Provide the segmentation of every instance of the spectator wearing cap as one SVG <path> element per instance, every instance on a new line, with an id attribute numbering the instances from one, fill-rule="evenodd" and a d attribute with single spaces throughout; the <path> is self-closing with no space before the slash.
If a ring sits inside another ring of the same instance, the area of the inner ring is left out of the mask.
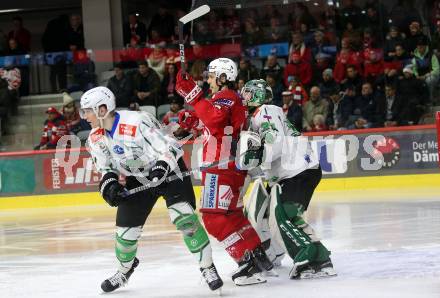
<path id="1" fill-rule="evenodd" d="M 287 65 L 284 70 L 284 80 L 285 86 L 289 86 L 289 77 L 297 77 L 304 86 L 306 86 L 311 83 L 313 71 L 311 65 L 308 61 L 304 59 L 297 53 L 293 53 L 291 62 Z"/>
<path id="2" fill-rule="evenodd" d="M 48 117 L 44 124 L 43 134 L 38 145 L 34 147 L 34 150 L 49 149 L 56 149 L 57 143 L 60 138 L 68 133 L 65 120 L 63 116 L 58 112 L 56 108 L 50 106 L 47 111 Z"/>
<path id="3" fill-rule="evenodd" d="M 160 86 L 160 80 L 158 75 L 153 69 L 149 68 L 147 61 L 142 61 L 138 63 L 138 72 L 134 75 L 133 80 L 134 95 L 132 99 L 133 102 L 137 102 L 141 106 L 148 105 L 159 106 L 161 103 L 159 98 Z"/>
<path id="4" fill-rule="evenodd" d="M 333 78 L 333 70 L 330 68 L 326 68 L 322 73 L 322 78 L 321 82 L 319 86 L 321 92 L 321 96 L 325 98 L 329 98 L 330 92 L 334 89 L 338 87 L 338 85 Z"/>
<path id="5" fill-rule="evenodd" d="M 320 114 L 326 119 L 328 112 L 328 103 L 327 99 L 322 98 L 321 96 L 319 87 L 315 86 L 310 89 L 310 96 L 309 100 L 303 106 L 303 128 L 307 131 L 312 131 L 315 126 L 313 120 L 316 114 Z M 325 120 L 324 123 L 325 125 Z"/>
<path id="6" fill-rule="evenodd" d="M 398 81 L 397 90 L 403 100 L 405 104 L 405 108 L 403 112 L 405 114 L 404 117 L 414 124 L 418 123 L 423 113 L 425 112 L 427 103 L 429 102 L 429 90 L 425 82 L 416 78 L 413 73 L 413 66 L 410 64 L 403 69 L 403 77 Z"/>
<path id="7" fill-rule="evenodd" d="M 341 49 L 337 54 L 335 66 L 333 72 L 334 78 L 337 83 L 341 83 L 346 77 L 346 69 L 347 65 L 353 65 L 356 69 L 358 74 L 362 75 L 362 67 L 363 59 L 362 55 L 358 52 L 352 50 L 348 39 L 344 37 L 341 41 Z"/>
<path id="8" fill-rule="evenodd" d="M 302 126 L 303 112 L 301 107 L 298 102 L 294 100 L 293 94 L 291 91 L 287 90 L 282 92 L 282 108 L 283 112 L 288 120 L 292 123 L 297 130 L 301 132 L 302 130 Z"/>
<path id="9" fill-rule="evenodd" d="M 278 82 L 276 79 L 275 75 L 269 73 L 265 78 L 267 83 L 271 87 L 273 96 L 272 100 L 272 104 L 279 106 L 283 105 L 282 104 L 282 99 L 281 95 L 283 91 L 283 87 L 282 83 Z"/>
<path id="10" fill-rule="evenodd" d="M 268 56 L 264 66 L 262 70 L 261 69 L 260 77 L 262 78 L 266 78 L 267 74 L 273 74 L 276 79 L 276 81 L 282 83 L 283 79 L 283 76 L 284 68 L 278 63 L 277 56 L 273 54 L 272 54 Z"/>
<path id="11" fill-rule="evenodd" d="M 430 50 L 429 46 L 429 42 L 427 37 L 420 37 L 417 43 L 417 46 L 414 52 L 414 57 L 412 61 L 414 68 L 414 74 L 416 78 L 425 81 L 429 89 L 430 95 L 430 100 L 433 101 L 433 95 L 435 87 L 439 79 L 440 72 L 440 68 L 438 59 L 436 55 Z"/>
<path id="12" fill-rule="evenodd" d="M 346 129 L 349 119 L 353 112 L 353 99 L 355 95 L 355 88 L 349 87 L 344 92 L 340 92 L 338 88 L 333 88 L 329 93 L 329 101 L 328 112 L 326 122 L 329 130 L 339 130 Z"/>
<path id="13" fill-rule="evenodd" d="M 63 93 L 63 105 L 62 112 L 65 122 L 67 130 L 68 133 L 75 134 L 81 130 L 80 121 L 81 120 L 78 109 L 75 105 L 75 101 L 68 93 L 64 92 Z"/>
<path id="14" fill-rule="evenodd" d="M 357 97 L 356 98 L 353 104 L 353 114 L 350 118 L 349 125 L 348 129 L 356 129 L 369 128 L 373 126 L 375 122 L 376 118 L 377 97 L 374 91 L 371 83 L 367 82 L 362 85 L 361 96 Z"/>
<path id="15" fill-rule="evenodd" d="M 124 72 L 122 64 L 119 63 L 114 66 L 114 71 L 115 75 L 110 78 L 107 84 L 107 88 L 108 88 L 114 93 L 116 101 L 116 108 L 126 108 L 129 106 L 133 91 L 132 83 L 128 76 Z"/>

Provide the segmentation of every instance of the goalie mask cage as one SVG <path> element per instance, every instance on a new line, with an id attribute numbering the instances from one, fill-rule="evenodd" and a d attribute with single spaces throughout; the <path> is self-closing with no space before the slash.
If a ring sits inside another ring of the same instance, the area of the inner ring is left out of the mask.
<path id="1" fill-rule="evenodd" d="M 305 2 L 304 0 L 246 0 L 193 0 L 192 8 L 196 8 L 200 6 L 205 4 L 210 5 L 211 9 L 222 8 L 232 8 L 239 9 L 248 8 L 259 7 L 267 5 L 285 5 L 289 4 Z"/>

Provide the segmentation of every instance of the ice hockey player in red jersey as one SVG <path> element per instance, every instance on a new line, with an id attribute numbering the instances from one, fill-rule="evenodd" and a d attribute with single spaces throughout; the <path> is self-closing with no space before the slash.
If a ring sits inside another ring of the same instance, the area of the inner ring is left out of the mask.
<path id="1" fill-rule="evenodd" d="M 246 109 L 243 105 L 241 98 L 234 89 L 235 81 L 238 73 L 236 64 L 228 58 L 219 58 L 212 61 L 208 67 L 208 81 L 212 94 L 209 98 L 204 99 L 200 88 L 188 74 L 179 73 L 177 77 L 176 90 L 185 100 L 189 104 L 193 106 L 196 115 L 204 125 L 203 138 L 203 165 L 207 169 L 202 172 L 202 191 L 201 206 L 202 218 L 208 233 L 221 242 L 230 256 L 238 263 L 239 267 L 233 274 L 232 279 L 236 285 L 247 285 L 265 282 L 267 280 L 260 274 L 264 270 L 271 270 L 273 266 L 261 246 L 261 242 L 256 232 L 243 213 L 243 205 L 241 192 L 246 175 L 246 171 L 241 171 L 236 168 L 234 160 L 237 142 L 240 132 L 246 122 Z"/>

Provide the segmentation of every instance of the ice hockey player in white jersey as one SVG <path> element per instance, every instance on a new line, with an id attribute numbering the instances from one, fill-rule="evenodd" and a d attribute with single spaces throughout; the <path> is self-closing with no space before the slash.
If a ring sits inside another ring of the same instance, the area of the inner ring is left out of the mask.
<path id="1" fill-rule="evenodd" d="M 175 139 L 163 133 L 157 120 L 149 114 L 132 111 L 115 111 L 115 95 L 106 87 L 96 87 L 86 92 L 81 98 L 81 116 L 89 122 L 93 128 L 88 139 L 88 147 L 96 168 L 103 175 L 98 189 L 109 206 L 117 207 L 116 226 L 115 253 L 120 265 L 116 274 L 103 282 L 100 286 L 104 292 L 110 292 L 125 285 L 139 262 L 136 256 L 138 242 L 146 220 L 158 198 L 162 195 L 165 199 L 171 221 L 183 235 L 184 242 L 189 250 L 197 259 L 202 274 L 211 289 L 216 290 L 222 287 L 223 283 L 213 263 L 210 241 L 205 230 L 194 211 L 196 207 L 194 193 L 190 177 L 168 181 L 167 177 L 178 175 L 188 170 L 182 158 L 183 152 Z M 154 186 L 146 190 L 127 196 L 127 191 L 148 184 Z M 125 186 L 119 183 L 119 174 L 124 175 L 126 182 Z"/>
<path id="2" fill-rule="evenodd" d="M 266 251 L 275 264 L 280 263 L 284 250 L 293 259 L 293 267 L 289 274 L 291 279 L 304 279 L 331 276 L 336 275 L 330 257 L 330 253 L 315 235 L 313 229 L 303 220 L 303 213 L 307 210 L 314 191 L 321 179 L 322 173 L 317 156 L 313 153 L 310 142 L 298 132 L 288 120 L 280 107 L 269 104 L 272 99 L 272 90 L 264 80 L 251 80 L 245 84 L 241 91 L 245 104 L 249 111 L 249 130 L 241 134 L 240 146 L 242 151 L 240 163 L 241 167 L 249 170 L 258 167 L 264 175 L 264 180 L 268 182 L 267 189 L 261 178 L 256 180 L 246 205 L 245 213 L 265 243 Z"/>

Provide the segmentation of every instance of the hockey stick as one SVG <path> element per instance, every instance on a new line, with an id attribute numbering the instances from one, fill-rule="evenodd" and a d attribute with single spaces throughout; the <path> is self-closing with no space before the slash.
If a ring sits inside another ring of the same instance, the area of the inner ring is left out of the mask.
<path id="1" fill-rule="evenodd" d="M 179 37 L 179 50 L 181 66 L 182 74 L 185 74 L 186 71 L 185 66 L 185 52 L 183 36 L 183 29 L 184 25 L 206 14 L 210 11 L 210 7 L 207 5 L 202 5 L 179 19 L 178 25 Z"/>

